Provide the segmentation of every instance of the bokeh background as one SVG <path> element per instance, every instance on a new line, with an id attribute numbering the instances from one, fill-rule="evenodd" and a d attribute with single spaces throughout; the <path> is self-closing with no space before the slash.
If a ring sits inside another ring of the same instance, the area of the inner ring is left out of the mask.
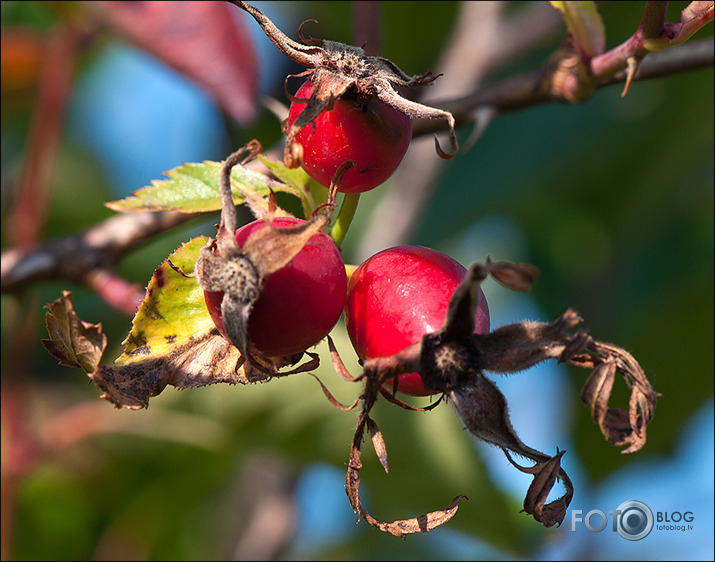
<path id="1" fill-rule="evenodd" d="M 357 522 L 344 493 L 344 472 L 357 414 L 333 409 L 311 377 L 298 375 L 252 387 L 216 386 L 179 392 L 170 387 L 140 412 L 112 409 L 81 371 L 58 366 L 39 343 L 46 335 L 43 306 L 70 289 L 80 318 L 102 324 L 110 342 L 105 358 L 117 358 L 131 321 L 83 287 L 52 279 L 2 297 L 2 556 L 11 560 L 404 559 L 713 559 L 713 73 L 711 68 L 634 84 L 624 99 L 619 86 L 605 88 L 581 105 L 549 104 L 495 118 L 475 144 L 431 170 L 429 185 L 420 187 L 419 205 L 409 204 L 410 226 L 395 234 L 403 216 L 390 191 L 409 194 L 410 172 L 429 137 L 416 139 L 398 173 L 383 186 L 363 195 L 343 252 L 347 263 L 357 263 L 394 241 L 431 246 L 467 264 L 487 256 L 535 264 L 542 272 L 530 295 L 511 293 L 488 280 L 485 288 L 494 326 L 529 318 L 551 322 L 569 306 L 578 310 L 593 337 L 622 345 L 638 359 L 661 397 L 643 450 L 627 457 L 605 442 L 578 395 L 588 373 L 552 363 L 495 380 L 508 399 L 513 425 L 524 442 L 545 452 L 566 449 L 563 465 L 575 484 L 575 496 L 563 526 L 547 530 L 519 511 L 531 478 L 513 469 L 501 452 L 474 442 L 446 403 L 425 414 L 379 404 L 374 414 L 387 441 L 391 473 L 385 474 L 368 446 L 364 447 L 361 491 L 368 509 L 379 519 L 405 518 L 445 506 L 457 493 L 469 496 L 449 523 L 431 533 L 400 540 Z M 78 50 L 51 177 L 41 241 L 72 235 L 114 214 L 102 203 L 127 196 L 182 162 L 219 160 L 254 137 L 270 148 L 281 142 L 280 124 L 267 97 L 286 104 L 282 83 L 287 73 L 300 71 L 280 54 L 251 19 L 232 9 L 247 58 L 257 61 L 255 116 L 237 118 L 203 89 L 109 27 L 95 28 Z M 46 39 L 70 21 L 92 28 L 93 12 L 78 3 L 2 2 L 2 246 L 11 247 L 13 206 L 38 99 Z M 456 2 L 381 2 L 379 50 L 410 75 L 439 70 L 465 8 Z M 492 81 L 539 67 L 564 39 L 564 27 L 549 4 L 514 2 L 496 8 L 472 34 L 482 52 L 503 47 L 496 23 L 513 21 L 533 9 L 543 34 L 525 51 L 483 66 L 480 74 L 457 64 L 440 81 Z M 630 543 L 608 529 L 598 534 L 571 524 L 572 510 L 613 510 L 626 500 L 641 500 L 656 513 L 693 512 L 692 531 L 654 530 L 645 540 Z M 361 2 L 255 2 L 292 38 L 302 20 L 313 18 L 309 34 L 353 43 Z M 184 241 L 199 234 L 211 235 L 219 214 L 211 214 L 160 235 L 121 261 L 121 274 L 145 286 L 156 266 Z M 600 2 L 609 48 L 623 41 L 638 27 L 644 2 Z M 351 403 L 360 390 L 335 376 L 327 359 L 316 373 L 341 402 Z M 333 332 L 343 358 L 355 374 L 358 367 L 341 322 Z M 667 19 L 675 21 L 687 2 L 671 2 Z M 465 127 L 457 132 L 463 144 L 473 131 Z M 693 38 L 712 35 L 712 24 Z M 624 389 L 614 395 L 623 407 Z"/>

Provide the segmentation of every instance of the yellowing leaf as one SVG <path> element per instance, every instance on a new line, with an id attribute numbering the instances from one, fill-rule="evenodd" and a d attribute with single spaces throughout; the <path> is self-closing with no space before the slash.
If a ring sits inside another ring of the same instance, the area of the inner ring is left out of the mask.
<path id="1" fill-rule="evenodd" d="M 192 341 L 197 341 L 210 333 L 215 327 L 205 303 L 203 293 L 194 277 L 187 277 L 176 271 L 169 265 L 169 261 L 187 274 L 191 274 L 202 246 L 208 241 L 208 237 L 197 237 L 184 244 L 172 254 L 157 268 L 147 288 L 146 296 L 132 322 L 132 330 L 124 342 L 124 353 L 116 360 L 115 364 L 128 364 L 150 356 L 159 357 L 166 355 L 176 347 Z"/>

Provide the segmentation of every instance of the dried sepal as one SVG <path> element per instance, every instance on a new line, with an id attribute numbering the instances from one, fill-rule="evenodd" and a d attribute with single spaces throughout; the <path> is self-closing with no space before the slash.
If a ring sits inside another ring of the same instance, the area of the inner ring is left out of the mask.
<path id="1" fill-rule="evenodd" d="M 196 277 L 199 284 L 204 291 L 217 292 L 222 290 L 221 314 L 226 332 L 234 346 L 241 352 L 242 356 L 247 357 L 249 345 L 248 331 L 248 320 L 251 312 L 260 295 L 263 280 L 259 275 L 253 263 L 242 252 L 229 257 L 217 254 L 214 249 L 215 245 L 211 242 L 202 248 L 201 254 L 195 266 Z"/>
<path id="2" fill-rule="evenodd" d="M 519 439 L 509 419 L 508 408 L 506 400 L 494 382 L 490 380 L 482 373 L 476 373 L 471 379 L 459 385 L 448 394 L 449 400 L 457 412 L 465 427 L 472 435 L 486 442 L 512 451 L 520 455 L 542 463 L 548 458 L 545 454 L 526 445 Z"/>
<path id="3" fill-rule="evenodd" d="M 513 460 L 505 448 L 504 452 L 511 464 L 524 473 L 531 474 L 535 477 L 527 492 L 524 502 L 524 511 L 534 517 L 538 522 L 547 527 L 555 525 L 560 526 L 565 517 L 567 509 L 572 499 L 574 490 L 573 485 L 565 471 L 560 467 L 561 459 L 565 451 L 557 451 L 555 456 L 536 463 L 533 467 L 522 467 Z M 557 479 L 561 480 L 566 490 L 563 496 L 547 504 L 546 501 Z"/>
<path id="4" fill-rule="evenodd" d="M 385 442 L 381 432 L 376 422 L 367 415 L 366 420 L 367 427 L 370 433 L 373 446 L 378 458 L 386 473 L 389 472 L 387 456 L 387 451 Z"/>
<path id="5" fill-rule="evenodd" d="M 351 374 L 344 364 L 331 337 L 328 334 L 327 341 L 333 366 L 335 370 L 341 378 L 350 382 L 354 382 L 358 380 L 358 377 L 351 376 Z"/>
<path id="6" fill-rule="evenodd" d="M 457 495 L 445 508 L 407 519 L 384 522 L 376 519 L 368 513 L 363 511 L 363 516 L 370 525 L 397 537 L 403 537 L 407 534 L 422 533 L 429 532 L 447 522 L 456 514 L 460 500 L 467 497 L 463 495 Z"/>
<path id="7" fill-rule="evenodd" d="M 592 415 L 607 440 L 617 446 L 627 446 L 621 453 L 627 454 L 640 450 L 646 442 L 646 426 L 652 420 L 657 399 L 661 395 L 653 389 L 642 368 L 632 355 L 621 348 L 612 344 L 592 341 L 587 345 L 587 353 L 570 358 L 568 362 L 575 365 L 595 369 L 584 386 L 581 398 L 591 409 Z M 615 373 L 621 373 L 629 387 L 631 392 L 627 411 L 620 409 L 608 409 L 608 403 Z"/>
<path id="8" fill-rule="evenodd" d="M 383 467 L 387 472 L 387 455 L 382 435 L 374 422 L 368 415 L 377 400 L 383 382 L 377 373 L 364 370 L 365 389 L 361 397 L 363 403 L 351 447 L 346 475 L 345 488 L 350 504 L 354 511 L 370 525 L 398 537 L 402 537 L 407 534 L 428 532 L 450 520 L 457 512 L 459 502 L 464 496 L 456 496 L 447 507 L 415 517 L 385 522 L 377 519 L 364 509 L 361 502 L 359 493 L 361 461 L 361 447 L 365 429 L 370 428 L 373 444 Z"/>
<path id="9" fill-rule="evenodd" d="M 375 96 L 387 105 L 411 117 L 425 119 L 445 119 L 449 127 L 449 137 L 452 153 L 444 152 L 435 136 L 435 145 L 438 155 L 445 159 L 453 158 L 459 147 L 455 131 L 455 119 L 450 112 L 415 102 L 402 97 L 394 87 L 414 87 L 431 83 L 439 76 L 428 72 L 422 75 L 408 76 L 392 62 L 382 57 L 366 55 L 362 48 L 333 41 L 304 37 L 300 27 L 299 34 L 303 43 L 292 40 L 276 27 L 271 20 L 257 8 L 245 2 L 233 0 L 233 3 L 251 15 L 269 38 L 287 57 L 309 69 L 297 75 L 307 77 L 315 85 L 304 109 L 290 128 L 285 131 L 287 138 L 283 162 L 289 167 L 299 167 L 302 157 L 302 147 L 294 141 L 297 133 L 304 127 L 312 123 L 322 112 L 331 108 L 334 101 L 351 89 L 364 96 Z"/>
<path id="10" fill-rule="evenodd" d="M 330 403 L 335 407 L 341 410 L 346 411 L 352 409 L 360 403 L 361 399 L 359 396 L 351 405 L 345 405 L 339 402 L 332 394 L 320 379 L 312 372 L 307 373 L 312 376 L 319 383 L 324 394 Z M 317 366 L 312 366 L 313 369 Z"/>
<path id="11" fill-rule="evenodd" d="M 394 392 L 391 392 L 381 385 L 380 389 L 380 393 L 387 401 L 404 409 L 412 411 L 426 412 L 436 408 L 442 400 L 443 394 L 433 403 L 425 407 L 415 407 L 397 398 Z"/>
<path id="12" fill-rule="evenodd" d="M 493 262 L 488 257 L 487 264 L 491 275 L 502 285 L 513 290 L 523 292 L 528 292 L 535 281 L 540 272 L 537 268 L 529 264 L 525 264 L 521 263 L 517 264 L 502 261 L 498 262 Z"/>

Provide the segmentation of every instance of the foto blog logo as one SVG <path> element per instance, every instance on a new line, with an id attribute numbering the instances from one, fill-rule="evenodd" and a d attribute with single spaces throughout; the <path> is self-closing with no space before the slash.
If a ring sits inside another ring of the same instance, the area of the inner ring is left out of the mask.
<path id="1" fill-rule="evenodd" d="M 644 539 L 652 531 L 654 524 L 653 512 L 645 503 L 635 500 L 624 501 L 616 510 L 609 510 L 612 520 L 612 531 L 617 533 L 626 540 L 637 541 Z M 575 532 L 577 523 L 584 523 L 588 530 L 592 532 L 602 532 L 608 524 L 608 518 L 602 510 L 590 510 L 583 516 L 583 510 L 571 510 L 571 530 Z"/>

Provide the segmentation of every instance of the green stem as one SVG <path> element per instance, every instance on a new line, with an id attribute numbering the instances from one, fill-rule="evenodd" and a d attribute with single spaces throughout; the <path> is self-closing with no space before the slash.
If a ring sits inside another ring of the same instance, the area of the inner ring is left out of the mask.
<path id="1" fill-rule="evenodd" d="M 340 248 L 344 240 L 356 210 L 360 195 L 359 193 L 347 193 L 344 197 L 339 211 L 335 221 L 332 226 L 329 234 L 334 240 L 338 248 Z"/>

